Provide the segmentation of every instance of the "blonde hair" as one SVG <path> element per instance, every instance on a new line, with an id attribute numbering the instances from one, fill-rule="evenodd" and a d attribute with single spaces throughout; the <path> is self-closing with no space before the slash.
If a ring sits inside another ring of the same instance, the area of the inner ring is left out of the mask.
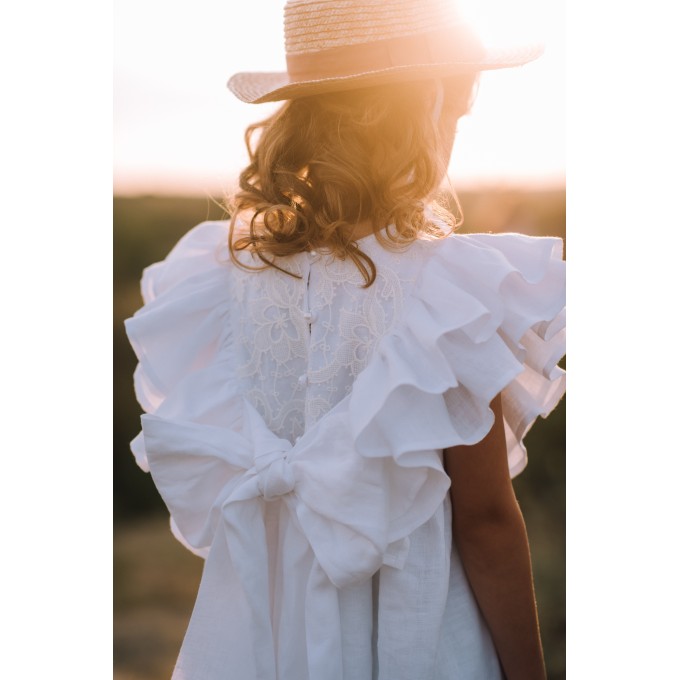
<path id="1" fill-rule="evenodd" d="M 440 237 L 446 234 L 425 215 L 425 208 L 445 174 L 448 155 L 443 147 L 440 125 L 432 114 L 435 84 L 432 80 L 404 85 L 390 85 L 289 100 L 272 117 L 248 127 L 245 136 L 250 162 L 239 177 L 239 191 L 232 197 L 229 248 L 232 260 L 242 268 L 259 269 L 240 262 L 235 253 L 248 249 L 264 263 L 285 271 L 276 259 L 321 247 L 341 259 L 350 258 L 361 272 L 368 287 L 376 279 L 376 266 L 351 237 L 353 227 L 364 220 L 369 221 L 377 238 L 388 247 L 406 246 L 422 234 Z M 452 126 L 468 109 L 475 76 L 462 76 L 446 79 L 444 113 L 452 119 Z M 250 212 L 249 233 L 235 233 L 236 217 Z M 449 211 L 433 203 L 433 208 L 451 227 L 454 221 Z"/>

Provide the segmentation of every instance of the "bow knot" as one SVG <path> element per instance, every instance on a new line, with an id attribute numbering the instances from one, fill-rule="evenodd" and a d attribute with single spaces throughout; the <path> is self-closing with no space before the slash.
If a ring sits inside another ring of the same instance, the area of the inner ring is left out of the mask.
<path id="1" fill-rule="evenodd" d="M 258 482 L 258 488 L 260 493 L 266 501 L 271 501 L 277 498 L 293 491 L 295 487 L 295 476 L 286 456 L 282 455 L 281 457 L 275 459 L 263 468 L 256 466 Z"/>

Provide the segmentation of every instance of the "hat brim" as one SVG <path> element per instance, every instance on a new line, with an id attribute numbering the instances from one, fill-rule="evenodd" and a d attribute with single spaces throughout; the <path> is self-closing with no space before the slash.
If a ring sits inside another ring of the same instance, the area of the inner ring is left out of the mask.
<path id="1" fill-rule="evenodd" d="M 356 89 L 392 83 L 407 82 L 459 74 L 521 66 L 538 58 L 545 51 L 542 43 L 527 46 L 504 48 L 488 50 L 483 58 L 468 62 L 431 63 L 394 67 L 345 76 L 322 79 L 297 81 L 292 79 L 287 72 L 244 72 L 235 74 L 229 79 L 227 86 L 234 95 L 246 103 L 261 103 L 279 101 L 333 92 Z"/>

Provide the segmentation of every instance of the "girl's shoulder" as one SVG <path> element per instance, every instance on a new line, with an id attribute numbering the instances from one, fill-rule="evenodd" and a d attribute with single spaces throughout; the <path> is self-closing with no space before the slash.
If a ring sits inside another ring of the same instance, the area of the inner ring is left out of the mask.
<path id="1" fill-rule="evenodd" d="M 397 447 L 410 436 L 389 413 L 417 406 L 423 422 L 429 422 L 429 437 L 440 446 L 475 443 L 485 435 L 494 419 L 488 406 L 495 395 L 502 394 L 511 475 L 520 473 L 528 461 L 522 440 L 538 415 L 547 416 L 561 399 L 566 387 L 564 372 L 558 363 L 565 353 L 565 264 L 562 258 L 562 240 L 550 237 L 532 237 L 519 234 L 455 234 L 444 239 L 419 241 L 413 244 L 422 263 L 400 323 L 382 341 L 377 352 L 379 360 L 371 362 L 358 381 L 382 387 L 383 398 L 374 396 L 356 405 L 356 413 L 366 431 L 390 432 L 390 446 Z"/>
<path id="2" fill-rule="evenodd" d="M 518 233 L 478 233 L 462 234 L 454 233 L 444 238 L 417 241 L 414 245 L 418 252 L 416 259 L 420 261 L 420 275 L 414 290 L 415 297 L 425 300 L 432 299 L 434 304 L 443 304 L 442 291 L 463 296 L 508 314 L 518 306 L 534 317 L 560 310 L 565 305 L 566 285 L 566 264 L 563 259 L 563 242 L 561 238 L 548 236 L 530 236 Z"/>
<path id="3" fill-rule="evenodd" d="M 552 236 L 530 236 L 525 234 L 512 232 L 502 233 L 453 233 L 443 238 L 418 240 L 418 245 L 427 251 L 431 257 L 456 261 L 467 261 L 475 263 L 500 266 L 504 262 L 530 275 L 538 272 L 547 260 L 563 260 L 563 242 L 561 238 Z"/>
<path id="4" fill-rule="evenodd" d="M 198 276 L 205 277 L 225 275 L 225 264 L 229 262 L 228 243 L 229 221 L 206 221 L 196 226 L 183 235 L 164 259 L 145 268 L 142 277 L 141 287 L 144 303 L 148 304 L 160 296 L 168 293 L 176 286 L 184 284 Z"/>
<path id="5" fill-rule="evenodd" d="M 558 237 L 540 237 L 514 233 L 482 233 L 454 234 L 445 238 L 418 242 L 424 254 L 418 290 L 422 296 L 437 295 L 436 290 L 458 291 L 482 303 L 504 308 L 507 313 L 519 305 L 529 313 L 532 308 L 534 316 L 560 310 L 565 305 L 566 285 L 566 264 L 563 259 L 563 240 Z"/>

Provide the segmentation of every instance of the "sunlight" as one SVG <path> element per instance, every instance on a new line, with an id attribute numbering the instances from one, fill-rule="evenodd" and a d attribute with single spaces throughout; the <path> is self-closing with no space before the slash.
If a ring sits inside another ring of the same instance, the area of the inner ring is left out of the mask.
<path id="1" fill-rule="evenodd" d="M 226 89 L 226 80 L 236 71 L 285 70 L 282 24 L 283 0 L 256 0 L 235 6 L 208 0 L 196 0 L 191 6 L 153 1 L 117 0 L 115 13 L 114 112 L 114 182 L 117 193 L 166 192 L 204 193 L 208 188 L 218 191 L 233 181 L 247 161 L 242 132 L 249 123 L 273 113 L 277 104 L 250 105 L 239 101 Z M 523 68 L 485 72 L 472 116 L 463 120 L 453 159 L 452 176 L 461 183 L 510 181 L 514 183 L 563 182 L 564 169 L 564 49 L 563 0 L 457 0 L 484 39 L 493 44 L 510 45 L 520 42 L 545 42 L 546 52 L 541 58 Z M 251 26 L 258 26 L 257 49 L 253 43 Z"/>
<path id="2" fill-rule="evenodd" d="M 457 0 L 457 4 L 460 8 L 465 18 L 473 24 L 485 43 L 496 45 L 508 45 L 531 42 L 544 42 L 546 38 L 546 25 L 548 6 L 554 11 L 554 3 L 547 3 L 543 0 L 514 0 L 510 3 L 506 0 Z"/>

